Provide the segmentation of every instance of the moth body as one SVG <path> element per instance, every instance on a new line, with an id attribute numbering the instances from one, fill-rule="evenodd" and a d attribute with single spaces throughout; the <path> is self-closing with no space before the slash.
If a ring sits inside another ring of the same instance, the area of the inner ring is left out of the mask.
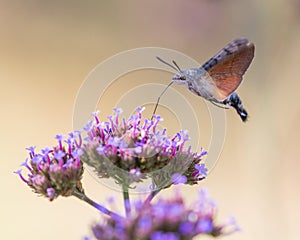
<path id="1" fill-rule="evenodd" d="M 210 101 L 218 100 L 222 100 L 219 95 L 216 89 L 215 83 L 212 80 L 207 71 L 206 71 L 202 68 L 193 68 L 189 69 L 183 70 L 174 75 L 172 81 L 178 84 L 183 84 L 192 92 L 198 96 L 200 96 Z"/>

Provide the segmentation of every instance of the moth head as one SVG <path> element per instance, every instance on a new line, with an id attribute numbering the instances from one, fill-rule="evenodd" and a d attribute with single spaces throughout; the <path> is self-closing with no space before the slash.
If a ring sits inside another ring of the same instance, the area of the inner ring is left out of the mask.
<path id="1" fill-rule="evenodd" d="M 172 81 L 178 84 L 187 84 L 187 82 L 192 81 L 197 81 L 201 78 L 205 78 L 209 77 L 206 71 L 202 69 L 198 68 L 191 68 L 189 69 L 181 70 L 173 76 Z"/>
<path id="2" fill-rule="evenodd" d="M 179 72 L 173 76 L 172 81 L 178 84 L 185 84 L 187 77 L 186 73 L 184 72 L 186 71 L 181 71 Z"/>
<path id="3" fill-rule="evenodd" d="M 176 71 L 178 72 L 173 76 L 172 81 L 178 84 L 183 84 L 185 83 L 187 78 L 188 78 L 189 73 L 188 70 L 183 70 L 183 72 L 174 60 L 172 61 L 173 65 L 169 63 L 158 57 L 157 58 L 158 60 L 170 67 Z"/>

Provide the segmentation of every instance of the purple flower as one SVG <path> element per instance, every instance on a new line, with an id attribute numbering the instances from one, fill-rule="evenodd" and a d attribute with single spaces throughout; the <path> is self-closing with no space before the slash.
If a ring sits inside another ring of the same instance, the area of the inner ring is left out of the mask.
<path id="1" fill-rule="evenodd" d="M 71 153 L 74 158 L 78 158 L 83 154 L 83 150 L 79 148 L 76 148 L 76 149 L 71 152 L 73 153 Z"/>
<path id="2" fill-rule="evenodd" d="M 113 108 L 114 111 L 116 115 L 119 115 L 124 111 L 120 108 Z"/>
<path id="3" fill-rule="evenodd" d="M 80 157 L 84 152 L 75 144 L 76 140 L 68 142 L 70 144 L 66 147 L 71 151 L 69 153 L 62 144 L 63 135 L 56 135 L 56 139 L 58 140 L 58 145 L 51 148 L 47 147 L 41 150 L 41 153 L 34 153 L 34 147 L 29 148 L 30 154 L 29 152 L 30 158 L 23 163 L 22 166 L 27 168 L 29 172 L 27 177 L 22 176 L 21 170 L 14 172 L 19 175 L 22 181 L 23 181 L 37 193 L 46 197 L 51 201 L 60 196 L 71 196 L 75 188 L 79 186 L 83 172 L 83 166 Z"/>
<path id="4" fill-rule="evenodd" d="M 137 107 L 136 111 L 139 113 L 142 113 L 145 109 L 145 107 Z"/>
<path id="5" fill-rule="evenodd" d="M 25 149 L 29 151 L 29 152 L 34 154 L 34 153 L 36 146 L 31 146 Z"/>
<path id="6" fill-rule="evenodd" d="M 213 219 L 208 219 L 204 218 L 200 220 L 197 224 L 197 231 L 201 233 L 211 233 L 214 227 L 212 220 Z"/>
<path id="7" fill-rule="evenodd" d="M 159 231 L 152 233 L 150 239 L 153 240 L 179 240 L 178 234 L 174 233 L 167 233 Z"/>
<path id="8" fill-rule="evenodd" d="M 101 112 L 98 110 L 92 113 L 92 114 L 94 117 L 97 125 L 99 123 L 98 114 Z"/>
<path id="9" fill-rule="evenodd" d="M 172 175 L 172 183 L 176 184 L 174 185 L 182 183 L 185 184 L 187 181 L 187 177 L 183 175 L 176 173 Z"/>
<path id="10" fill-rule="evenodd" d="M 184 222 L 180 224 L 179 228 L 179 232 L 183 235 L 189 235 L 189 233 L 190 233 L 194 230 L 195 226 L 195 224 L 193 222 L 189 221 L 185 222 Z"/>
<path id="11" fill-rule="evenodd" d="M 30 158 L 31 157 L 33 157 L 35 153 L 34 151 L 35 151 L 36 146 L 31 146 L 25 149 L 29 151 Z"/>
<path id="12" fill-rule="evenodd" d="M 56 197 L 55 190 L 54 188 L 49 188 L 46 190 L 47 194 L 47 195 L 50 201 L 51 201 Z"/>
<path id="13" fill-rule="evenodd" d="M 45 155 L 49 155 L 47 154 L 52 151 L 51 150 L 49 147 L 45 147 L 45 148 L 41 150 L 42 154 Z"/>
<path id="14" fill-rule="evenodd" d="M 144 235 L 149 234 L 151 231 L 153 227 L 152 224 L 153 224 L 152 222 L 153 220 L 151 216 L 142 216 L 137 223 L 137 230 L 139 233 L 137 234 Z"/>
<path id="15" fill-rule="evenodd" d="M 135 181 L 139 181 L 142 175 L 140 169 L 136 168 L 132 169 L 129 171 Z"/>
<path id="16" fill-rule="evenodd" d="M 203 164 L 196 164 L 195 167 L 198 171 L 199 176 L 207 177 L 205 176 L 207 176 L 207 172 L 208 170 L 205 166 L 205 164 L 201 163 Z"/>
<path id="17" fill-rule="evenodd" d="M 96 149 L 98 153 L 98 154 L 103 155 L 105 154 L 105 147 L 101 145 L 96 148 Z"/>
<path id="18" fill-rule="evenodd" d="M 28 180 L 24 178 L 22 174 L 22 170 L 20 169 L 13 172 L 18 175 L 20 176 L 18 177 L 22 178 L 20 179 L 26 183 L 28 183 Z"/>
<path id="19" fill-rule="evenodd" d="M 34 155 L 31 159 L 32 162 L 36 164 L 38 164 L 42 162 L 43 160 L 43 156 L 41 154 L 38 154 Z"/>
<path id="20" fill-rule="evenodd" d="M 55 151 L 53 155 L 55 159 L 59 160 L 63 160 L 62 159 L 66 154 L 66 153 L 60 150 L 56 151 Z"/>
<path id="21" fill-rule="evenodd" d="M 213 201 L 209 198 L 206 192 L 202 191 L 191 207 L 187 207 L 180 193 L 176 193 L 173 198 L 167 200 L 163 199 L 159 199 L 155 204 L 141 204 L 139 201 L 136 206 L 136 210 L 126 218 L 116 219 L 107 218 L 105 222 L 94 225 L 92 229 L 95 238 L 108 240 L 119 239 L 153 239 L 151 240 L 166 239 L 172 240 L 179 239 L 192 239 L 197 236 L 208 235 L 215 237 L 226 235 L 233 232 L 229 232 L 228 229 L 235 229 L 236 224 L 230 221 L 222 224 L 217 224 L 215 220 L 217 211 L 215 207 L 213 211 L 207 212 L 205 208 L 207 206 L 211 206 Z M 199 201 L 202 202 L 201 207 L 199 207 Z M 205 200 L 203 197 L 205 193 Z"/>
<path id="22" fill-rule="evenodd" d="M 86 129 L 88 136 L 85 140 L 83 149 L 84 153 L 81 158 L 87 165 L 91 166 L 100 178 L 111 178 L 115 179 L 117 183 L 129 186 L 134 183 L 140 182 L 150 177 L 153 178 L 154 182 L 157 186 L 165 187 L 180 183 L 191 184 L 196 184 L 205 177 L 200 178 L 199 172 L 195 167 L 202 159 L 202 155 L 191 152 L 189 147 L 184 148 L 184 143 L 189 139 L 187 131 L 181 130 L 173 137 L 166 135 L 166 129 L 159 131 L 156 130 L 157 126 L 163 119 L 159 116 L 154 116 L 154 121 L 142 117 L 143 108 L 140 107 L 136 109 L 137 113 L 130 116 L 127 121 L 124 118 L 121 125 L 118 121 L 119 115 L 122 111 L 119 109 L 114 109 L 114 115 L 108 116 L 109 122 L 89 123 Z"/>
<path id="23" fill-rule="evenodd" d="M 90 121 L 86 123 L 83 128 L 84 131 L 89 132 L 91 129 L 93 125 L 93 123 L 94 122 Z"/>

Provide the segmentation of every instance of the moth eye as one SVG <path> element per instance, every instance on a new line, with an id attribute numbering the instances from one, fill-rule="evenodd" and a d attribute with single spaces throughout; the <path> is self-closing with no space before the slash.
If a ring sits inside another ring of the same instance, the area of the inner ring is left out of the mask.
<path id="1" fill-rule="evenodd" d="M 186 80 L 186 76 L 180 76 L 180 80 Z"/>

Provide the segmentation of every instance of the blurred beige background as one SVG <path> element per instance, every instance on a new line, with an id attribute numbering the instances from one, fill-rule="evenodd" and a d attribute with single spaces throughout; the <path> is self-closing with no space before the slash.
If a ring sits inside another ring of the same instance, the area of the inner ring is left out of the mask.
<path id="1" fill-rule="evenodd" d="M 242 1 L 238 0 L 142 1 L 48 1 L 20 0 L 6 1 L 0 0 L 0 40 L 1 158 L 1 239 L 80 239 L 89 232 L 89 225 L 100 218 L 99 214 L 89 206 L 74 198 L 60 198 L 52 203 L 36 195 L 12 173 L 27 156 L 26 147 L 36 144 L 38 148 L 54 144 L 53 135 L 72 131 L 72 115 L 77 92 L 88 73 L 98 64 L 114 54 L 137 47 L 162 47 L 178 50 L 201 62 L 205 61 L 231 40 L 240 36 L 247 36 L 256 46 L 255 57 L 238 91 L 250 116 L 249 122 L 243 124 L 233 110 L 227 111 L 227 132 L 224 147 L 218 163 L 207 179 L 199 185 L 207 188 L 220 207 L 219 221 L 233 214 L 243 230 L 227 239 L 299 239 L 300 194 L 299 179 L 300 161 L 299 157 L 300 111 L 299 103 L 300 23 L 300 3 L 296 0 Z M 146 70 L 130 75 L 115 83 L 98 104 L 104 115 L 110 114 L 118 95 L 122 95 L 128 86 L 154 82 L 166 85 L 172 76 L 167 73 Z M 119 194 L 98 183 L 87 172 L 83 178 L 87 194 L 103 204 L 110 195 L 119 196 Z M 194 104 L 199 103 L 199 109 L 204 102 L 182 87 L 174 86 Z M 184 191 L 189 198 L 195 197 L 197 187 L 184 187 Z M 203 128 L 203 144 L 205 148 L 211 130 Z M 169 122 L 171 128 L 178 129 Z M 163 117 L 168 121 L 168 115 Z"/>

